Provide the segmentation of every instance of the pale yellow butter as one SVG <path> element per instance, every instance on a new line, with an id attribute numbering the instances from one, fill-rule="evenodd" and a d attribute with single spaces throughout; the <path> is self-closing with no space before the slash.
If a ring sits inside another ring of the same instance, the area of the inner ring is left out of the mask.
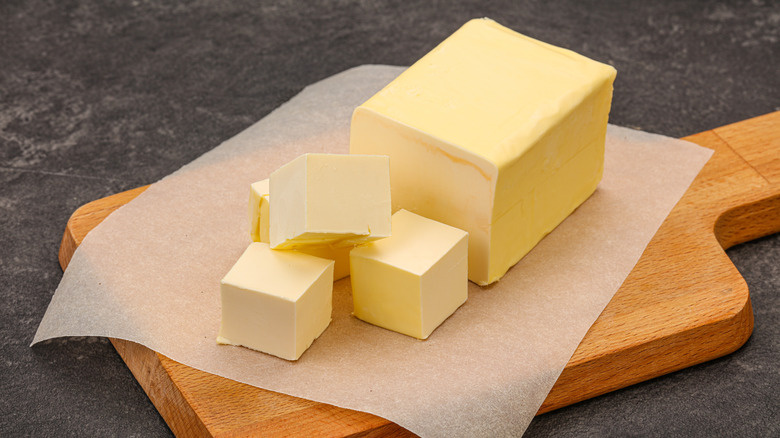
<path id="1" fill-rule="evenodd" d="M 347 246 L 390 236 L 391 209 L 389 170 L 389 157 L 368 155 L 362 156 L 342 154 L 304 154 L 275 171 L 270 178 L 270 246 L 275 249 L 293 249 L 304 246 L 330 244 L 336 246 Z"/>
<path id="2" fill-rule="evenodd" d="M 369 323 L 420 339 L 426 339 L 437 327 L 466 301 L 468 282 L 467 276 L 468 236 L 466 232 L 401 209 L 392 216 L 393 233 L 391 237 L 356 247 L 351 253 L 351 276 L 354 316 Z"/>
<path id="3" fill-rule="evenodd" d="M 330 323 L 332 308 L 333 262 L 328 260 L 292 251 L 273 251 L 266 243 L 251 243 L 221 282 L 222 316 L 217 343 L 243 346 L 289 360 L 297 360 L 316 338 L 320 336 Z"/>
<path id="4" fill-rule="evenodd" d="M 390 155 L 393 210 L 406 209 L 469 232 L 469 279 L 483 286 L 497 280 L 593 193 L 602 176 L 605 135 L 616 69 L 577 54 L 518 34 L 486 18 L 470 21 L 353 112 L 350 153 Z"/>
<path id="5" fill-rule="evenodd" d="M 321 245 L 313 246 L 300 247 L 291 251 L 295 251 L 334 261 L 334 271 L 333 280 L 336 281 L 350 276 L 350 253 L 354 246 L 353 245 L 345 246 Z"/>
<path id="6" fill-rule="evenodd" d="M 254 183 L 250 185 L 249 208 L 249 212 L 250 234 L 253 241 L 260 242 L 269 243 L 269 180 L 265 179 Z M 295 249 L 297 251 L 318 257 L 329 259 L 334 261 L 334 281 L 336 281 L 349 276 L 349 253 L 353 246 L 335 246 L 326 244 L 324 245 L 318 245 L 302 246 Z"/>
<path id="7" fill-rule="evenodd" d="M 255 242 L 269 242 L 269 179 L 264 179 L 250 185 L 249 206 L 249 226 L 251 239 Z"/>

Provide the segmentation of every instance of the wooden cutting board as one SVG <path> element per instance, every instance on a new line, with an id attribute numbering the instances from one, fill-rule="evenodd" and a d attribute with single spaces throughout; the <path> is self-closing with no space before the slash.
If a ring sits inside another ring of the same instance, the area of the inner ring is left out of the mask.
<path id="1" fill-rule="evenodd" d="M 716 151 L 656 234 L 629 276 L 584 338 L 539 411 L 546 412 L 733 352 L 747 340 L 753 329 L 753 316 L 747 285 L 723 250 L 730 246 L 780 231 L 780 111 L 684 138 Z M 408 431 L 380 417 L 255 388 L 188 367 L 135 343 L 111 338 L 114 346 L 175 434 L 182 436 L 410 436 Z M 67 224 L 59 252 L 59 261 L 64 270 L 84 236 L 110 213 L 139 195 L 146 186 L 88 203 L 75 211 Z"/>

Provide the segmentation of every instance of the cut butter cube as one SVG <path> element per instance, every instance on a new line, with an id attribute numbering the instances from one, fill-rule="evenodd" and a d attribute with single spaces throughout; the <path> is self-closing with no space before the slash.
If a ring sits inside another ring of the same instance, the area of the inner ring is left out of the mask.
<path id="1" fill-rule="evenodd" d="M 266 243 L 251 243 L 221 282 L 221 293 L 222 311 L 221 324 L 217 342 L 247 347 L 289 360 L 297 360 L 330 323 L 332 309 L 333 261 L 328 260 L 292 251 L 273 251 Z"/>
<path id="2" fill-rule="evenodd" d="M 469 22 L 354 111 L 351 125 L 350 152 L 357 154 L 380 154 L 390 156 L 393 211 L 403 208 L 469 232 L 469 278 L 482 286 L 496 281 L 593 193 L 602 176 L 607 121 L 616 69 L 574 53 L 524 36 L 485 18 Z"/>
<path id="3" fill-rule="evenodd" d="M 347 246 L 390 236 L 391 203 L 390 198 L 389 159 L 385 156 L 360 156 L 344 154 L 304 154 L 275 171 L 270 178 L 270 246 L 275 249 L 295 249 L 303 246 L 330 244 L 336 246 Z"/>
<path id="4" fill-rule="evenodd" d="M 269 180 L 265 179 L 254 183 L 250 185 L 249 208 L 249 212 L 250 234 L 253 241 L 260 242 L 269 243 Z M 295 249 L 300 252 L 334 261 L 334 281 L 344 278 L 349 276 L 349 253 L 353 246 L 336 246 L 325 244 L 326 245 L 303 246 Z"/>
<path id="5" fill-rule="evenodd" d="M 468 234 L 463 231 L 401 209 L 392 216 L 393 233 L 391 237 L 359 246 L 352 250 L 350 257 L 354 316 L 366 322 L 419 339 L 425 339 L 446 319 L 466 301 L 468 284 L 467 272 Z"/>

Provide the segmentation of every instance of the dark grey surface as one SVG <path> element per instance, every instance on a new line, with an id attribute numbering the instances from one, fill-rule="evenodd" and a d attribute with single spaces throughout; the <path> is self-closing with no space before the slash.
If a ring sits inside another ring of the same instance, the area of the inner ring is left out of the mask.
<path id="1" fill-rule="evenodd" d="M 577 1 L 527 2 L 396 2 L 334 1 L 312 6 L 291 2 L 166 2 L 154 0 L 109 5 L 104 2 L 3 1 L 0 5 L 0 291 L 0 436 L 168 436 L 170 431 L 106 339 L 84 338 L 51 341 L 29 349 L 30 341 L 62 274 L 56 256 L 65 221 L 78 206 L 101 197 L 156 181 L 256 121 L 310 83 L 353 66 L 367 63 L 409 65 L 469 18 L 487 16 L 521 32 L 614 65 L 619 70 L 610 122 L 673 136 L 683 136 L 780 109 L 780 5 L 776 2 L 616 2 Z M 776 235 L 732 249 L 729 253 L 751 287 L 757 325 L 751 340 L 735 354 L 542 416 L 533 421 L 526 436 L 780 436 L 780 296 L 780 237 Z"/>

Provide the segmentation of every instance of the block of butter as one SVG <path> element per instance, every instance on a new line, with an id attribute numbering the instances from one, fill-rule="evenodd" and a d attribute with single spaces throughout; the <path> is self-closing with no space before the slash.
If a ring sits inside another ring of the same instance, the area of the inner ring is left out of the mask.
<path id="1" fill-rule="evenodd" d="M 270 246 L 275 249 L 294 249 L 302 246 L 330 244 L 336 246 L 347 246 L 390 236 L 391 202 L 390 197 L 389 161 L 387 156 L 309 153 L 301 156 L 279 168 L 270 176 Z"/>
<path id="2" fill-rule="evenodd" d="M 349 152 L 357 154 L 380 154 L 390 156 L 393 211 L 403 208 L 469 232 L 469 279 L 483 286 L 497 280 L 593 193 L 602 176 L 605 135 L 616 69 L 574 53 L 524 36 L 487 19 L 475 19 L 466 24 L 353 112 Z"/>
<path id="3" fill-rule="evenodd" d="M 253 241 L 258 242 L 269 243 L 269 180 L 265 179 L 254 183 L 250 185 L 249 206 L 249 212 L 250 234 Z M 353 246 L 335 246 L 326 244 L 320 245 L 301 246 L 295 250 L 318 257 L 328 259 L 334 261 L 334 281 L 336 281 L 349 276 L 349 253 Z"/>
<path id="4" fill-rule="evenodd" d="M 404 210 L 400 210 L 392 216 L 393 233 L 391 237 L 359 246 L 352 250 L 350 257 L 354 316 L 372 324 L 420 339 L 425 339 L 467 299 L 468 277 L 468 234 L 463 231 Z"/>
<path id="5" fill-rule="evenodd" d="M 331 322 L 333 274 L 333 261 L 327 260 L 293 251 L 273 251 L 266 243 L 251 243 L 221 281 L 221 292 L 222 314 L 217 343 L 243 346 L 289 360 L 297 360 L 303 353 L 324 331 Z"/>

